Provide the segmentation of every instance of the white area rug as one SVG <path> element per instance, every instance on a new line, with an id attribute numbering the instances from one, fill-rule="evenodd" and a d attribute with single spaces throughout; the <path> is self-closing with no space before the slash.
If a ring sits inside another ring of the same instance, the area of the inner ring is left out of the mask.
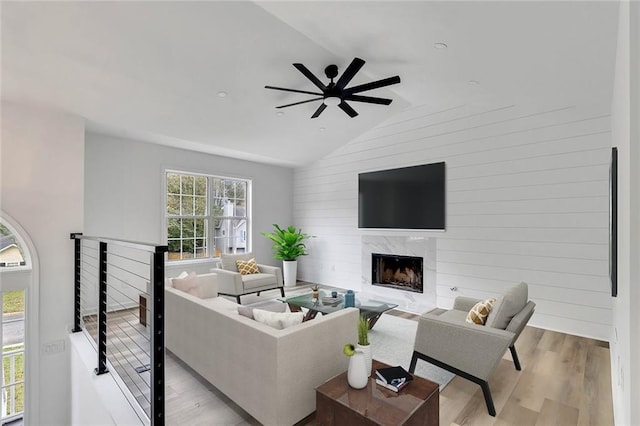
<path id="1" fill-rule="evenodd" d="M 372 352 L 373 358 L 393 366 L 400 365 L 408 371 L 412 355 L 417 325 L 416 321 L 406 319 L 387 314 L 383 314 L 373 328 L 369 333 L 369 340 L 372 347 Z M 432 365 L 419 359 L 416 368 L 415 375 L 419 376 L 440 384 L 440 391 L 456 376 L 451 373 L 438 367 Z"/>
<path id="2" fill-rule="evenodd" d="M 383 314 L 369 334 L 369 339 L 372 346 L 372 352 L 373 358 L 393 366 L 400 365 L 408 371 L 412 354 L 417 326 L 417 322 L 392 315 Z M 440 391 L 456 376 L 447 371 L 419 359 L 414 374 L 440 384 Z M 254 294 L 242 296 L 242 304 L 265 309 L 272 305 L 282 303 L 274 300 L 280 296 L 279 290 L 263 291 L 260 296 Z M 298 286 L 294 287 L 285 287 L 286 296 L 311 292 L 308 286 Z M 322 290 L 329 291 L 324 286 Z M 235 297 L 229 299 L 235 301 Z"/>

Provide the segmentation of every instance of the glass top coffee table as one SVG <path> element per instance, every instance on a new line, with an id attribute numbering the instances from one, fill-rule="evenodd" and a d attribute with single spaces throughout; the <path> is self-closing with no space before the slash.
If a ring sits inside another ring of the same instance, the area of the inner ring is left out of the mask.
<path id="1" fill-rule="evenodd" d="M 311 293 L 298 295 L 276 299 L 288 304 L 291 312 L 301 312 L 303 307 L 307 309 L 307 313 L 305 314 L 304 321 L 315 318 L 318 313 L 327 314 L 335 312 L 344 309 L 344 293 L 338 293 L 336 298 L 329 295 L 322 296 L 316 299 Z M 369 322 L 369 328 L 372 328 L 383 313 L 398 306 L 397 304 L 375 300 L 361 293 L 355 293 L 355 307 L 359 308 L 361 315 L 365 316 Z"/>

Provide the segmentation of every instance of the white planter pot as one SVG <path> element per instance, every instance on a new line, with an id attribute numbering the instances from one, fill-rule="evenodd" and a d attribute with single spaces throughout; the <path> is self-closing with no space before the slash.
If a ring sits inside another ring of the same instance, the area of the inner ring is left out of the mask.
<path id="1" fill-rule="evenodd" d="M 283 261 L 283 267 L 284 285 L 287 287 L 292 287 L 296 285 L 297 267 L 297 260 L 292 261 Z"/>
<path id="2" fill-rule="evenodd" d="M 366 369 L 366 363 L 365 356 L 360 350 L 356 350 L 355 354 L 349 358 L 349 362 L 347 375 L 348 383 L 350 386 L 356 389 L 361 389 L 367 386 L 369 380 Z"/>
<path id="3" fill-rule="evenodd" d="M 365 346 L 363 346 L 358 343 L 357 345 L 356 343 L 356 348 L 362 352 L 365 358 L 365 362 L 367 374 L 367 377 L 371 376 L 372 370 L 372 357 L 371 346 L 370 344 Z"/>

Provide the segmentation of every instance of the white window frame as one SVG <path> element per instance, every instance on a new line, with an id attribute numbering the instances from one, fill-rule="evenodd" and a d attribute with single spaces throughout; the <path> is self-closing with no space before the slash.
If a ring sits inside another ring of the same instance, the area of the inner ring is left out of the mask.
<path id="1" fill-rule="evenodd" d="M 25 260 L 24 265 L 0 268 L 0 281 L 2 281 L 2 291 L 24 290 L 25 318 L 24 373 L 24 411 L 22 415 L 24 424 L 38 423 L 39 415 L 40 396 L 38 383 L 40 359 L 39 344 L 39 314 L 37 308 L 39 304 L 39 261 L 35 247 L 28 233 L 9 215 L 4 211 L 0 211 L 0 216 L 4 225 L 8 228 L 17 239 Z M 17 416 L 3 419 L 4 421 L 21 417 Z"/>
<path id="2" fill-rule="evenodd" d="M 246 220 L 245 238 L 246 242 L 245 252 L 251 252 L 252 236 L 252 210 L 251 206 L 252 200 L 252 179 L 244 177 L 219 175 L 168 168 L 164 170 L 163 179 L 163 230 L 164 240 L 168 243 L 168 229 L 169 219 L 174 218 L 204 218 L 206 229 L 206 240 L 208 255 L 207 257 L 184 259 L 167 259 L 167 265 L 174 265 L 209 262 L 220 258 L 216 253 L 215 246 L 214 223 L 216 218 L 221 218 L 221 216 L 215 216 L 213 209 L 213 179 L 219 179 L 226 180 L 241 181 L 246 184 L 245 203 L 245 216 L 222 216 L 222 218 L 227 220 L 234 219 L 242 219 Z M 167 187 L 168 181 L 167 174 L 176 174 L 207 178 L 207 215 L 203 216 L 199 215 L 169 215 L 167 210 L 168 194 Z"/>

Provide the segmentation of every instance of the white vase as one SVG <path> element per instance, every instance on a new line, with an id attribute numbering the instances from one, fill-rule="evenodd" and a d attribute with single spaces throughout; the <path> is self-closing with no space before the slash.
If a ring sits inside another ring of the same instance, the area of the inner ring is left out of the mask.
<path id="1" fill-rule="evenodd" d="M 372 370 L 372 360 L 371 345 L 367 345 L 365 346 L 358 344 L 356 345 L 357 349 L 358 349 L 362 351 L 365 357 L 365 364 L 368 377 L 371 376 Z"/>
<path id="2" fill-rule="evenodd" d="M 297 267 L 297 260 L 289 261 L 283 260 L 283 265 L 284 285 L 287 287 L 292 287 L 296 285 Z"/>
<path id="3" fill-rule="evenodd" d="M 369 379 L 366 369 L 366 362 L 365 358 L 364 353 L 357 349 L 356 348 L 355 354 L 350 357 L 349 362 L 347 375 L 348 383 L 350 386 L 356 389 L 361 389 L 367 386 Z"/>

